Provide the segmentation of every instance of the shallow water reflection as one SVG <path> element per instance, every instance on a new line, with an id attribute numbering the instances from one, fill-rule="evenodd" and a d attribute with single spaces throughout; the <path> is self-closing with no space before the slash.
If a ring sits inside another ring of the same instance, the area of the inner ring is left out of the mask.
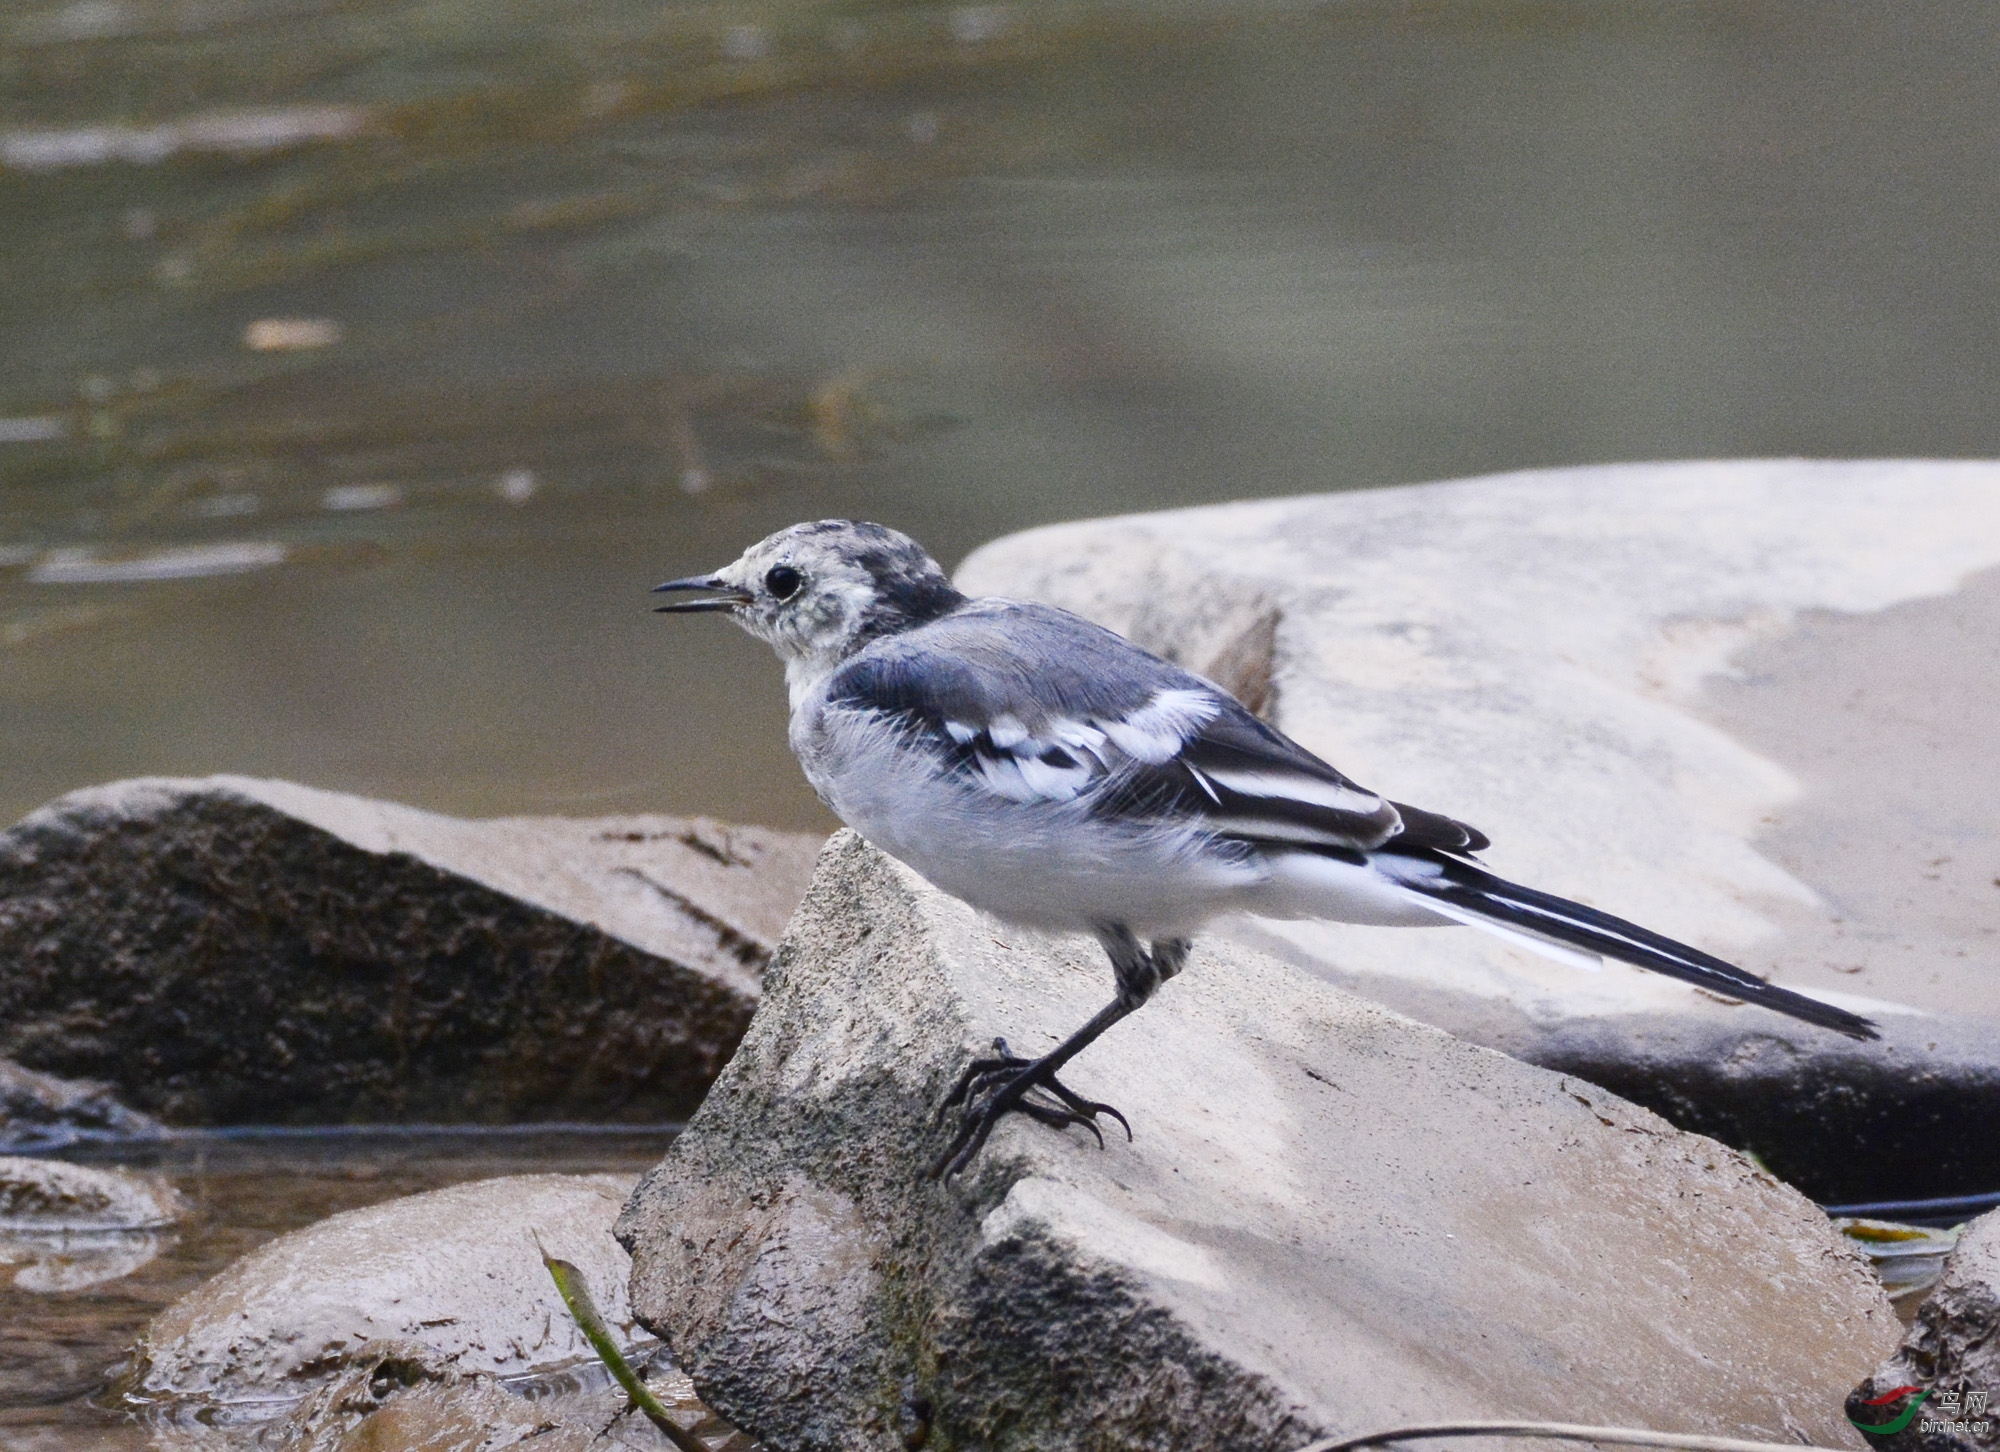
<path id="1" fill-rule="evenodd" d="M 47 1294 L 76 1291 L 128 1276 L 147 1265 L 176 1240 L 172 1233 L 153 1230 L 122 1231 L 118 1230 L 31 1233 L 0 1230 L 0 1268 L 20 1267 L 12 1271 L 12 1283 L 18 1290 Z"/>

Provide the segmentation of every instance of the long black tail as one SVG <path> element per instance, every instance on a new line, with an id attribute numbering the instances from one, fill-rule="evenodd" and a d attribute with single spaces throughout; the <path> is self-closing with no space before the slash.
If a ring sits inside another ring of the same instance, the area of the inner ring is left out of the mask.
<path id="1" fill-rule="evenodd" d="M 1876 1024 L 1866 1018 L 1766 982 L 1729 963 L 1612 915 L 1501 879 L 1473 865 L 1439 855 L 1425 854 L 1404 859 L 1411 871 L 1399 871 L 1391 853 L 1375 858 L 1401 885 L 1474 922 L 1629 963 L 1859 1039 L 1878 1039 Z"/>

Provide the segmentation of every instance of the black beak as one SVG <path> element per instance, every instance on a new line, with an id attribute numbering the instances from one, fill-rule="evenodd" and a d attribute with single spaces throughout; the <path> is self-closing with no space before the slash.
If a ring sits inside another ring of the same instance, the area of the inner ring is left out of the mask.
<path id="1" fill-rule="evenodd" d="M 675 601 L 655 608 L 657 613 L 690 613 L 728 610 L 751 602 L 752 596 L 714 576 L 703 576 L 669 581 L 654 587 L 654 593 L 684 591 L 706 591 L 717 592 L 703 598 Z"/>

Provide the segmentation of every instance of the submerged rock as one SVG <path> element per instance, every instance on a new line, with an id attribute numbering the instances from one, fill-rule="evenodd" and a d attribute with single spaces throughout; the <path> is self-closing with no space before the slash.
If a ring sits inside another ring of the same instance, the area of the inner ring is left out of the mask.
<path id="1" fill-rule="evenodd" d="M 1919 1391 L 1928 1393 L 1916 1416 L 1890 1436 L 1864 1432 L 1871 1444 L 1888 1452 L 1996 1452 L 2000 1444 L 2000 1306 L 2000 1211 L 1979 1218 L 1961 1232 L 1938 1283 L 1918 1309 L 1915 1321 L 1892 1357 L 1852 1392 L 1846 1410 L 1858 1424 L 1893 1424 Z M 1901 1398 L 1890 1394 L 1912 1388 Z"/>
<path id="2" fill-rule="evenodd" d="M 0 1230 L 92 1231 L 154 1229 L 173 1223 L 184 1213 L 181 1201 L 170 1185 L 124 1172 L 51 1160 L 10 1156 L 0 1157 Z"/>
<path id="3" fill-rule="evenodd" d="M 489 1452 L 520 1446 L 526 1452 L 660 1452 L 673 1446 L 607 1378 L 570 1390 L 541 1391 L 529 1397 L 487 1378 L 434 1369 L 398 1368 L 390 1375 L 355 1369 L 332 1381 L 273 1423 L 208 1426 L 184 1423 L 155 1426 L 153 1445 L 161 1452 L 262 1452 L 273 1447 L 295 1452 Z M 686 1377 L 661 1356 L 637 1370 L 668 1414 L 714 1452 L 758 1452 L 752 1440 L 717 1419 L 696 1401 Z"/>
<path id="4" fill-rule="evenodd" d="M 964 1063 L 1002 1034 L 1023 1053 L 1049 1048 L 1109 999 L 1110 973 L 1095 943 L 1004 931 L 847 834 L 836 837 L 771 969 L 754 1026 L 688 1129 L 636 1192 L 617 1230 L 634 1254 L 632 1304 L 723 1416 L 786 1452 L 873 1447 L 1244 1449 L 1288 1452 L 1324 1434 L 1466 1415 L 1578 1420 L 1835 1445 L 1844 1390 L 1894 1342 L 1898 1326 L 1877 1282 L 1810 1203 L 1738 1155 L 1589 1085 L 1455 1040 L 1237 945 L 1201 939 L 1187 971 L 1070 1066 L 1069 1084 L 1129 1115 L 1134 1142 L 1007 1120 L 966 1177 L 940 1186 L 923 1173 L 948 1136 L 933 1111 Z"/>
<path id="5" fill-rule="evenodd" d="M 673 1444 L 632 1407 L 608 1377 L 569 1389 L 538 1389 L 530 1396 L 485 1377 L 464 1375 L 445 1369 L 397 1365 L 387 1371 L 356 1369 L 337 1377 L 278 1419 L 262 1423 L 155 1422 L 152 1443 L 157 1452 L 362 1452 L 493 1452 L 520 1447 L 526 1452 L 662 1452 Z M 638 1371 L 667 1413 L 714 1452 L 757 1452 L 754 1442 L 717 1419 L 696 1401 L 685 1376 L 660 1355 Z"/>
<path id="6" fill-rule="evenodd" d="M 733 1047 L 757 1001 L 759 973 L 810 873 L 817 838 L 666 817 L 468 821 L 275 781 L 218 778 L 124 782 L 70 794 L 0 835 L 0 1051 L 44 1071 L 109 1079 L 126 1102 L 175 1123 L 424 1120 L 668 1119 L 688 1113 Z"/>
<path id="7" fill-rule="evenodd" d="M 139 1343 L 126 1383 L 134 1400 L 183 1408 L 283 1408 L 354 1374 L 398 1384 L 447 1377 L 510 1378 L 596 1361 L 543 1266 L 541 1250 L 578 1266 L 613 1332 L 627 1342 L 637 1339 L 626 1293 L 628 1259 L 609 1231 L 632 1182 L 626 1176 L 542 1174 L 478 1181 L 344 1212 L 274 1240 L 240 1259 L 155 1317 Z"/>
<path id="8" fill-rule="evenodd" d="M 125 1172 L 42 1159 L 0 1156 L 0 1271 L 20 1289 L 41 1293 L 76 1291 L 128 1275 L 153 1260 L 169 1242 L 169 1230 L 186 1212 L 178 1193 L 166 1182 Z"/>
<path id="9" fill-rule="evenodd" d="M 1746 1148 L 1819 1200 L 1846 1203 L 1987 1191 L 2000 1153 L 2000 979 L 1993 976 L 2000 824 L 2000 465 L 1773 461 L 1585 468 L 1137 516 L 1039 529 L 985 546 L 958 573 L 965 590 L 1039 599 L 1078 611 L 1232 687 L 1290 734 L 1372 788 L 1477 825 L 1495 840 L 1485 859 L 1498 873 L 1633 919 L 1805 992 L 1878 1018 L 1885 1042 L 1867 1046 L 1619 964 L 1585 975 L 1477 932 L 1255 921 L 1223 930 L 1453 1034 L 1604 1084 L 1688 1127 Z"/>
<path id="10" fill-rule="evenodd" d="M 349 1372 L 272 1427 L 262 1429 L 261 1444 L 299 1452 L 493 1452 L 521 1446 L 535 1452 L 587 1452 L 596 1440 L 593 1429 L 574 1423 L 546 1404 L 514 1395 L 489 1380 L 437 1373 L 410 1372 L 400 1368 L 388 1377 L 366 1370 Z M 224 1447 L 254 1448 L 259 1442 L 226 1432 L 219 1436 L 204 1431 L 164 1439 L 166 1452 L 221 1452 Z"/>
<path id="11" fill-rule="evenodd" d="M 668 1441 L 643 1419 L 636 1419 L 566 1309 L 541 1259 L 543 1250 L 578 1267 L 615 1340 L 643 1351 L 652 1343 L 634 1326 L 626 1293 L 630 1262 L 609 1229 L 632 1183 L 625 1175 L 528 1175 L 464 1184 L 337 1215 L 269 1243 L 239 1260 L 153 1319 L 121 1379 L 126 1400 L 144 1415 L 162 1452 L 243 1452 L 276 1446 L 308 1452 L 393 1448 L 489 1452 L 524 1444 L 540 1452 L 662 1448 Z M 678 1373 L 661 1356 L 643 1374 L 690 1426 L 706 1417 Z M 745 1444 L 711 1419 L 703 1429 L 733 1451 Z"/>
<path id="12" fill-rule="evenodd" d="M 43 1152 L 87 1139 L 144 1139 L 159 1136 L 162 1128 L 157 1121 L 118 1102 L 109 1084 L 100 1081 L 68 1079 L 31 1070 L 5 1059 L 0 1059 L 0 1153 Z"/>

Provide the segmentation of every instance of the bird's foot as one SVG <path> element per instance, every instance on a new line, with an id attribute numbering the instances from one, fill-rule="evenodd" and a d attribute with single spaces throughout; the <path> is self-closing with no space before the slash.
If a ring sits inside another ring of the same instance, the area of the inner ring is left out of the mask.
<path id="1" fill-rule="evenodd" d="M 970 1062 L 937 1110 L 936 1120 L 941 1123 L 953 1109 L 960 1108 L 959 1126 L 953 1140 L 928 1170 L 929 1179 L 947 1178 L 966 1169 L 984 1145 L 994 1126 L 1007 1114 L 1017 1112 L 1058 1129 L 1081 1124 L 1095 1136 L 1101 1149 L 1104 1139 L 1095 1119 L 1104 1114 L 1116 1120 L 1131 1139 L 1131 1127 L 1120 1111 L 1108 1104 L 1088 1100 L 1061 1084 L 1046 1060 L 1031 1060 L 1012 1055 L 1004 1039 L 994 1039 L 994 1056 Z"/>

